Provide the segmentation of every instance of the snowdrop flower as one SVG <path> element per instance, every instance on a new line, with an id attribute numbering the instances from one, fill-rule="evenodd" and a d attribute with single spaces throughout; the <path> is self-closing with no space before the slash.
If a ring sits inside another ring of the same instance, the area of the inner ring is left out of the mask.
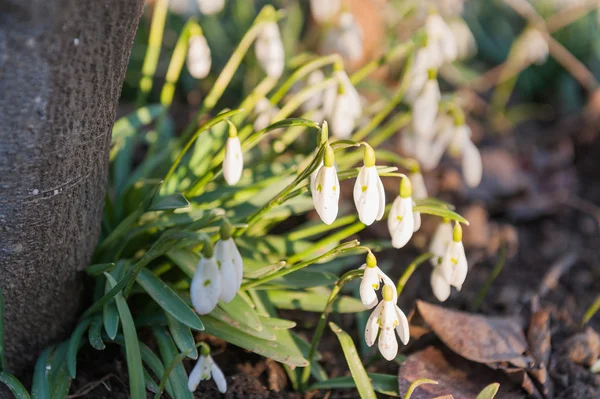
<path id="1" fill-rule="evenodd" d="M 364 159 L 364 165 L 360 170 L 355 183 L 353 193 L 354 200 L 359 216 L 360 221 L 366 225 L 371 225 L 373 222 L 382 218 L 385 210 L 385 194 L 383 185 L 377 171 L 375 164 L 375 152 L 368 144 L 364 143 L 365 148 Z"/>
<path id="2" fill-rule="evenodd" d="M 400 194 L 393 202 L 388 218 L 388 227 L 392 240 L 392 246 L 395 248 L 401 248 L 405 246 L 412 236 L 415 229 L 415 223 L 413 211 L 412 187 L 409 179 L 405 177 L 401 179 L 400 188 Z M 420 215 L 419 217 L 419 225 L 420 223 Z"/>
<path id="3" fill-rule="evenodd" d="M 361 266 L 360 269 L 364 269 L 364 274 L 360 286 L 360 297 L 363 304 L 369 309 L 374 308 L 377 304 L 378 300 L 376 292 L 380 287 L 380 282 L 383 280 L 385 284 L 392 286 L 394 285 L 392 281 L 377 265 L 377 261 L 372 252 L 368 252 L 366 259 L 366 263 Z"/>
<path id="4" fill-rule="evenodd" d="M 229 136 L 226 143 L 225 154 L 223 162 L 223 174 L 227 183 L 232 186 L 238 183 L 241 177 L 243 170 L 243 154 L 240 141 L 237 135 L 237 130 L 233 124 L 234 123 L 229 122 Z"/>
<path id="5" fill-rule="evenodd" d="M 446 63 L 450 63 L 456 60 L 458 50 L 456 40 L 450 28 L 439 14 L 430 14 L 425 23 L 425 29 L 427 36 L 427 44 L 426 46 L 429 50 L 429 55 L 431 58 L 432 65 L 439 68 Z"/>
<path id="6" fill-rule="evenodd" d="M 325 23 L 331 20 L 339 11 L 341 7 L 341 0 L 310 0 L 310 6 L 311 14 L 315 21 L 319 23 Z"/>
<path id="7" fill-rule="evenodd" d="M 455 128 L 455 134 L 450 145 L 450 151 L 454 155 L 462 158 L 462 171 L 466 184 L 470 187 L 477 187 L 481 181 L 482 175 L 482 159 L 479 150 L 471 140 L 471 130 L 467 125 L 461 124 Z"/>
<path id="8" fill-rule="evenodd" d="M 306 113 L 320 108 L 323 102 L 323 92 L 319 92 L 314 94 L 311 98 L 303 102 L 300 108 L 303 113 Z M 319 68 L 309 74 L 306 80 L 306 87 L 311 87 L 320 83 L 325 80 L 325 75 Z"/>
<path id="9" fill-rule="evenodd" d="M 227 383 L 224 374 L 215 362 L 210 354 L 210 350 L 205 343 L 201 348 L 201 356 L 189 375 L 188 382 L 188 389 L 191 393 L 195 391 L 202 380 L 210 380 L 211 376 L 214 380 L 220 393 L 225 393 L 227 390 Z"/>
<path id="10" fill-rule="evenodd" d="M 325 117 L 329 118 L 333 135 L 338 138 L 343 139 L 349 138 L 359 119 L 362 113 L 362 107 L 359 94 L 352 84 L 346 73 L 342 70 L 338 70 L 333 73 L 338 81 L 338 86 L 325 91 L 323 101 L 323 109 Z"/>
<path id="11" fill-rule="evenodd" d="M 436 70 L 429 70 L 429 78 L 425 84 L 420 94 L 415 98 L 412 109 L 412 124 L 414 132 L 417 136 L 427 139 L 431 139 L 435 133 L 434 127 L 438 111 L 439 103 L 441 99 L 441 94 L 438 82 L 436 78 Z"/>
<path id="12" fill-rule="evenodd" d="M 422 174 L 418 171 L 412 173 L 408 176 L 412 185 L 412 196 L 413 200 L 417 200 L 422 200 L 428 198 L 428 194 L 427 190 Z M 414 227 L 414 232 L 419 231 L 421 224 L 421 217 L 420 212 L 413 211 Z M 413 207 L 416 205 L 414 201 L 413 202 Z"/>
<path id="13" fill-rule="evenodd" d="M 431 60 L 429 54 L 429 48 L 423 47 L 416 50 L 414 61 L 410 73 L 411 76 L 409 85 L 405 94 L 405 98 L 408 103 L 412 104 L 422 90 L 428 80 L 429 73 L 428 72 L 432 67 Z"/>
<path id="14" fill-rule="evenodd" d="M 429 251 L 434 255 L 430 260 L 430 261 L 434 267 L 438 266 L 447 249 L 449 245 L 452 241 L 453 229 L 452 225 L 448 219 L 444 219 L 438 226 L 432 237 L 429 247 Z"/>
<path id="15" fill-rule="evenodd" d="M 211 52 L 205 37 L 202 35 L 195 35 L 189 38 L 188 54 L 186 62 L 188 70 L 191 76 L 197 79 L 205 78 L 209 74 L 211 67 Z"/>
<path id="16" fill-rule="evenodd" d="M 548 44 L 543 33 L 537 29 L 533 28 L 527 28 L 516 41 L 514 45 L 514 50 L 518 58 L 522 60 L 526 64 L 530 64 L 534 63 L 540 65 L 546 62 L 549 52 Z"/>
<path id="17" fill-rule="evenodd" d="M 219 12 L 223 9 L 225 4 L 225 0 L 197 0 L 198 7 L 201 13 L 206 15 L 210 15 L 215 14 Z"/>
<path id="18" fill-rule="evenodd" d="M 230 222 L 226 221 L 221 225 L 220 232 L 220 240 L 217 241 L 214 248 L 216 262 L 220 272 L 222 289 L 219 298 L 228 304 L 236 295 L 241 285 L 243 274 L 243 263 L 241 255 L 231 235 L 232 228 Z"/>
<path id="19" fill-rule="evenodd" d="M 457 59 L 464 59 L 469 57 L 473 55 L 477 52 L 477 46 L 475 38 L 473 34 L 464 20 L 460 19 L 454 19 L 449 21 L 448 25 L 452 33 L 455 38 L 457 47 Z"/>
<path id="20" fill-rule="evenodd" d="M 343 59 L 352 62 L 356 62 L 362 59 L 364 54 L 364 34 L 361 27 L 350 12 L 344 12 L 339 16 L 338 24 L 327 31 L 322 44 L 321 52 L 327 54 L 337 53 L 341 55 Z"/>
<path id="21" fill-rule="evenodd" d="M 340 192 L 340 187 L 336 169 L 333 149 L 326 143 L 323 166 L 319 169 L 313 184 L 311 185 L 313 202 L 316 210 L 322 220 L 325 224 L 330 225 L 335 221 L 338 213 L 338 207 Z"/>
<path id="22" fill-rule="evenodd" d="M 197 266 L 190 288 L 190 294 L 192 303 L 198 314 L 202 315 L 210 313 L 216 307 L 222 291 L 222 282 L 221 275 L 219 268 L 213 255 L 213 248 L 206 242 L 203 251 L 203 256 Z"/>
<path id="23" fill-rule="evenodd" d="M 278 114 L 279 108 L 273 105 L 269 100 L 265 98 L 261 98 L 256 104 L 253 111 L 256 115 L 253 125 L 255 132 L 263 129 L 270 125 L 272 120 L 274 116 Z"/>
<path id="24" fill-rule="evenodd" d="M 275 22 L 266 22 L 263 27 L 256 40 L 255 46 L 255 50 L 258 61 L 262 68 L 269 77 L 277 79 L 282 75 L 285 64 L 285 57 L 283 44 L 279 28 Z"/>
<path id="25" fill-rule="evenodd" d="M 365 333 L 365 341 L 370 348 L 373 345 L 380 329 L 378 344 L 379 351 L 386 360 L 391 361 L 396 357 L 398 350 L 398 345 L 394 330 L 395 330 L 403 344 L 407 344 L 410 338 L 410 334 L 408 321 L 405 315 L 396 304 L 397 296 L 393 285 L 384 284 L 382 291 L 383 299 L 371 314 L 367 322 Z"/>
<path id="26" fill-rule="evenodd" d="M 445 301 L 450 295 L 451 285 L 460 291 L 465 280 L 468 270 L 467 260 L 462 242 L 462 228 L 459 223 L 456 223 L 453 230 L 452 240 L 447 247 L 440 266 L 435 267 L 431 277 L 431 283 L 434 294 L 438 300 Z"/>

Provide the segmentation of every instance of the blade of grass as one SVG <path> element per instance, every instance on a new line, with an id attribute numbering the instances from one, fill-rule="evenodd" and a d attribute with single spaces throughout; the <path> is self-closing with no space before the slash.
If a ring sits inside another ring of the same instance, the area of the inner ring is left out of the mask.
<path id="1" fill-rule="evenodd" d="M 30 396 L 27 391 L 17 378 L 11 374 L 4 372 L 0 372 L 0 382 L 7 386 L 14 395 L 15 399 L 30 399 Z"/>

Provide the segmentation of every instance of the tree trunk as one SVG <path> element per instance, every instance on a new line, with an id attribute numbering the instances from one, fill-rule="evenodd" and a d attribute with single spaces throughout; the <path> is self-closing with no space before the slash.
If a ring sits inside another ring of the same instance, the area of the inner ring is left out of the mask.
<path id="1" fill-rule="evenodd" d="M 89 262 L 98 237 L 105 192 L 112 127 L 131 48 L 144 0 L 0 0 L 0 284 L 5 297 L 5 339 L 9 369 L 18 374 L 28 367 L 44 347 L 57 340 L 67 338 L 81 308 L 82 270 Z"/>

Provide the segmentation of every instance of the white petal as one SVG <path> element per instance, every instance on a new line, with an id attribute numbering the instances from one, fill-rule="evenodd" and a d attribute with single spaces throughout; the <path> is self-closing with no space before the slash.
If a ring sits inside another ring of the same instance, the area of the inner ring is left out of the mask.
<path id="1" fill-rule="evenodd" d="M 405 95 L 407 102 L 412 104 L 417 97 L 421 92 L 428 79 L 428 70 L 432 67 L 428 50 L 427 48 L 421 48 L 417 50 L 411 73 L 411 78 L 410 83 Z"/>
<path id="2" fill-rule="evenodd" d="M 438 267 L 435 267 L 431 275 L 430 281 L 432 288 L 432 290 L 435 296 L 440 302 L 444 302 L 450 295 L 451 291 L 450 285 L 444 277 Z"/>
<path id="3" fill-rule="evenodd" d="M 339 70 L 336 74 L 338 81 L 343 87 L 343 93 L 339 94 L 335 92 L 336 96 L 331 109 L 330 122 L 331 130 L 334 136 L 340 138 L 346 138 L 350 137 L 351 133 L 362 113 L 362 107 L 360 101 L 360 96 L 350 81 L 346 73 Z"/>
<path id="4" fill-rule="evenodd" d="M 190 392 L 194 392 L 202 379 L 203 370 L 207 359 L 205 356 L 201 355 L 199 359 L 189 375 L 188 380 L 188 389 Z"/>
<path id="5" fill-rule="evenodd" d="M 221 369 L 217 366 L 215 362 L 213 361 L 211 369 L 212 377 L 214 380 L 217 386 L 220 393 L 225 393 L 227 390 L 227 383 L 224 375 Z"/>
<path id="6" fill-rule="evenodd" d="M 202 315 L 210 313 L 216 306 L 222 289 L 220 272 L 214 258 L 207 259 L 203 257 L 198 264 L 194 277 L 191 283 L 190 292 L 192 304 L 198 313 Z"/>
<path id="7" fill-rule="evenodd" d="M 199 9 L 202 14 L 209 15 L 214 14 L 219 12 L 223 9 L 225 4 L 225 0 L 197 0 L 197 2 Z"/>
<path id="8" fill-rule="evenodd" d="M 332 19 L 338 12 L 341 6 L 341 0 L 329 0 L 325 1 L 321 0 L 311 0 L 310 5 L 311 13 L 313 17 L 317 22 L 322 23 L 326 22 Z"/>
<path id="9" fill-rule="evenodd" d="M 448 246 L 442 259 L 439 269 L 444 278 L 447 282 L 451 282 L 453 280 L 454 272 L 454 264 L 452 260 L 452 247 L 454 243 L 453 240 Z"/>
<path id="10" fill-rule="evenodd" d="M 396 327 L 396 331 L 402 342 L 405 346 L 409 341 L 410 337 L 410 333 L 409 324 L 407 318 L 400 308 L 396 305 L 396 312 L 399 323 Z"/>
<path id="11" fill-rule="evenodd" d="M 376 219 L 380 212 L 381 199 L 380 198 L 381 194 L 379 185 L 380 179 L 375 166 L 369 167 L 362 166 L 354 186 L 354 200 L 359 216 L 360 221 L 366 225 L 371 225 Z"/>
<path id="12" fill-rule="evenodd" d="M 414 228 L 414 222 L 412 208 L 412 198 L 403 198 L 398 196 L 393 203 L 388 216 L 388 227 L 392 240 L 392 246 L 395 248 L 403 248 L 412 236 Z"/>
<path id="13" fill-rule="evenodd" d="M 225 155 L 223 163 L 223 174 L 226 181 L 229 185 L 234 185 L 238 183 L 241 177 L 243 169 L 243 155 L 239 138 L 237 137 L 231 137 L 227 139 L 226 146 Z"/>
<path id="14" fill-rule="evenodd" d="M 377 173 L 377 186 L 379 197 L 378 207 L 378 211 L 376 219 L 377 221 L 381 220 L 385 212 L 385 190 L 382 182 L 381 179 Z"/>
<path id="15" fill-rule="evenodd" d="M 368 308 L 372 308 L 377 304 L 378 300 L 376 292 L 379 288 L 380 284 L 380 280 L 378 267 L 366 267 L 360 286 L 360 297 L 363 304 Z"/>
<path id="16" fill-rule="evenodd" d="M 422 92 L 415 100 L 413 106 L 413 129 L 417 136 L 421 136 L 426 138 L 430 138 L 435 134 L 434 125 L 438 111 L 439 102 L 441 97 L 439 85 L 436 79 L 429 79 L 425 85 Z"/>
<path id="17" fill-rule="evenodd" d="M 235 257 L 233 249 L 238 250 L 235 246 L 230 238 L 229 240 L 218 240 L 214 247 L 215 259 L 221 275 L 221 283 L 222 287 L 219 299 L 227 303 L 231 302 L 236 295 L 239 287 L 238 286 L 239 277 L 237 267 L 234 263 Z"/>
<path id="18" fill-rule="evenodd" d="M 285 57 L 282 39 L 278 26 L 275 22 L 267 22 L 258 36 L 255 43 L 255 49 L 257 58 L 262 68 L 269 77 L 278 78 L 282 75 L 285 64 Z"/>
<path id="19" fill-rule="evenodd" d="M 382 319 L 382 328 L 378 342 L 378 348 L 385 359 L 389 360 L 393 360 L 397 354 L 398 350 L 398 345 L 396 337 L 395 328 L 399 323 L 398 316 L 395 311 L 396 306 L 393 302 L 383 301 L 384 303 L 381 317 Z"/>
<path id="20" fill-rule="evenodd" d="M 463 153 L 462 164 L 463 174 L 466 182 L 469 187 L 477 187 L 481 181 L 482 175 L 482 159 L 479 151 L 475 145 L 469 140 L 464 144 Z"/>
<path id="21" fill-rule="evenodd" d="M 305 113 L 318 109 L 322 105 L 323 101 L 323 92 L 317 92 L 313 96 L 302 103 L 301 108 L 302 112 Z M 309 74 L 306 80 L 306 87 L 311 87 L 318 84 L 325 80 L 325 75 L 319 68 Z"/>
<path id="22" fill-rule="evenodd" d="M 465 280 L 468 272 L 468 267 L 465 253 L 463 244 L 460 242 L 453 247 L 454 249 L 457 262 L 454 269 L 454 273 L 453 278 L 450 283 L 460 291 Z"/>
<path id="23" fill-rule="evenodd" d="M 437 258 L 443 257 L 449 245 L 452 240 L 453 228 L 451 222 L 441 222 L 438 226 L 431 240 L 429 247 L 429 251 L 436 256 L 431 259 L 432 265 L 435 267 L 438 263 Z"/>
<path id="24" fill-rule="evenodd" d="M 205 37 L 202 35 L 198 35 L 190 37 L 189 42 L 188 53 L 186 63 L 189 72 L 191 76 L 197 79 L 201 79 L 207 76 L 210 71 L 212 62 L 211 59 L 211 52 Z"/>
<path id="25" fill-rule="evenodd" d="M 319 171 L 314 184 L 314 189 L 312 192 L 313 201 L 317 212 L 324 223 L 329 225 L 333 223 L 337 217 L 340 191 L 339 181 L 337 176 L 337 172 L 334 166 L 329 167 L 323 166 Z"/>
<path id="26" fill-rule="evenodd" d="M 425 199 L 428 197 L 428 193 L 422 173 L 413 173 L 408 176 L 411 182 L 412 186 L 412 197 L 416 200 Z"/>
<path id="27" fill-rule="evenodd" d="M 377 307 L 373 311 L 369 317 L 366 324 L 365 335 L 365 339 L 366 343 L 370 348 L 374 343 L 376 339 L 379 329 L 380 315 L 383 307 L 384 301 L 381 301 Z"/>
<path id="28" fill-rule="evenodd" d="M 457 46 L 457 58 L 462 59 L 466 58 L 473 55 L 477 52 L 477 46 L 476 41 L 474 37 L 467 24 L 463 20 L 459 19 L 454 19 L 449 21 L 448 25 L 452 33 L 455 38 Z"/>
<path id="29" fill-rule="evenodd" d="M 414 224 L 413 232 L 417 232 L 420 229 L 421 225 L 421 216 L 420 212 L 413 212 L 413 216 Z"/>

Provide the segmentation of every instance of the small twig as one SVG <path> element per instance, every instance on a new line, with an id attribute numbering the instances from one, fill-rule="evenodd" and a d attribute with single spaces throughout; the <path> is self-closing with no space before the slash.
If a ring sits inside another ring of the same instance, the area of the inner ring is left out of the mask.
<path id="1" fill-rule="evenodd" d="M 104 382 L 112 377 L 116 378 L 119 382 L 123 383 L 118 377 L 118 376 L 112 373 L 109 373 L 97 381 L 92 381 L 85 385 L 78 391 L 71 395 L 67 396 L 67 399 L 71 399 L 81 397 L 83 397 L 101 385 L 104 385 L 109 392 L 112 390 Z"/>
<path id="2" fill-rule="evenodd" d="M 561 44 L 557 41 L 549 34 L 545 32 L 545 36 L 549 47 L 549 54 L 570 73 L 579 83 L 582 86 L 590 93 L 594 92 L 598 88 L 599 84 L 590 70 L 568 50 Z"/>

